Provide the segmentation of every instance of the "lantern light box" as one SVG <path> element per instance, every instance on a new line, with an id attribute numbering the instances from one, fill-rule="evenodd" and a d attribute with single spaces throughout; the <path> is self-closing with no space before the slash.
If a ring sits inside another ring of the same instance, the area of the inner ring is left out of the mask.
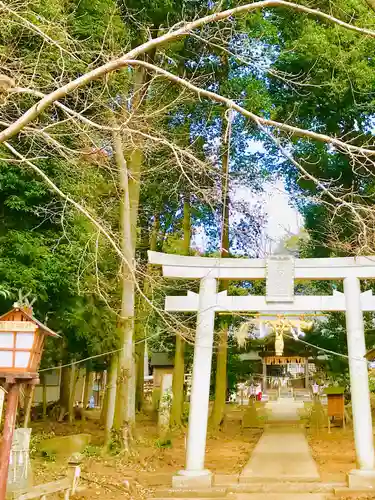
<path id="1" fill-rule="evenodd" d="M 31 308 L 23 307 L 15 307 L 14 309 L 0 317 L 0 377 L 14 376 L 16 378 L 37 378 L 37 374 L 41 358 L 45 336 L 59 337 L 60 336 L 36 319 L 32 314 Z"/>

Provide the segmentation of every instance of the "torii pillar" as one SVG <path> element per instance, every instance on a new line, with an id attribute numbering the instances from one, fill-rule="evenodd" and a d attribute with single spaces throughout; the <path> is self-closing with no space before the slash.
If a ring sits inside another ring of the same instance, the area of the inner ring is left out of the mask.
<path id="1" fill-rule="evenodd" d="M 344 282 L 344 289 L 346 305 L 346 318 L 350 379 L 353 419 L 353 427 L 357 460 L 359 468 L 349 472 L 349 487 L 354 489 L 366 487 L 373 488 L 375 484 L 375 467 L 373 436 L 372 419 L 369 390 L 367 361 L 365 357 L 366 351 L 361 297 L 360 282 L 357 277 L 345 277 Z"/>
<path id="2" fill-rule="evenodd" d="M 186 455 L 186 469 L 180 471 L 172 480 L 172 486 L 176 488 L 197 488 L 210 487 L 212 483 L 212 473 L 204 468 L 206 447 L 206 440 L 209 411 L 209 401 L 212 355 L 213 349 L 215 311 L 217 292 L 217 280 L 208 276 L 201 279 L 199 295 L 199 306 L 198 310 L 192 376 L 192 382 L 190 400 L 190 407 Z"/>

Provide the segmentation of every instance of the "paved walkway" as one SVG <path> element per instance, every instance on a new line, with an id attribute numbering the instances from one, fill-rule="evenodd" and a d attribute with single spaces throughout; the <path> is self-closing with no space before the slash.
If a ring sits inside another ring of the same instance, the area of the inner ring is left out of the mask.
<path id="1" fill-rule="evenodd" d="M 304 403 L 301 401 L 295 401 L 291 398 L 281 398 L 276 401 L 271 401 L 267 402 L 266 407 L 269 422 L 277 421 L 284 422 L 288 425 L 290 421 L 294 421 L 298 422 L 300 419 L 299 415 L 298 410 L 304 408 Z"/>
<path id="2" fill-rule="evenodd" d="M 254 450 L 248 463 L 243 470 L 241 476 L 241 482 L 272 482 L 299 481 L 309 482 L 320 480 L 317 466 L 311 455 L 309 446 L 303 430 L 297 426 L 293 427 L 290 423 L 299 421 L 298 409 L 302 407 L 303 403 L 294 401 L 290 399 L 281 400 L 267 403 L 266 408 L 271 426 L 266 429 Z M 272 427 L 272 422 L 278 422 L 277 426 Z M 279 423 L 285 421 L 285 426 Z"/>

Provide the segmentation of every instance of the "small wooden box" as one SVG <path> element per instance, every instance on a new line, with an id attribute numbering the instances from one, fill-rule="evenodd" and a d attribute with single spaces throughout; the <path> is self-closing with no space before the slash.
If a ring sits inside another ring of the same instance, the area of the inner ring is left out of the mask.
<path id="1" fill-rule="evenodd" d="M 324 392 L 327 396 L 328 407 L 327 409 L 328 419 L 330 422 L 330 419 L 335 420 L 336 419 L 342 421 L 342 425 L 345 426 L 345 405 L 344 388 L 340 387 L 332 387 L 324 389 Z"/>
<path id="2" fill-rule="evenodd" d="M 328 416 L 331 417 L 343 418 L 344 417 L 345 407 L 345 403 L 344 394 L 327 394 L 328 406 Z"/>

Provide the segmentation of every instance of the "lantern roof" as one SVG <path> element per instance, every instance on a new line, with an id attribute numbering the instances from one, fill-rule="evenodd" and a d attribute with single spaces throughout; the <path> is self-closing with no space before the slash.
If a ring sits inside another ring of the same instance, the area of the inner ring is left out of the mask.
<path id="1" fill-rule="evenodd" d="M 60 337 L 60 335 L 55 332 L 32 315 L 32 309 L 20 306 L 16 306 L 11 310 L 4 314 L 0 316 L 0 321 L 13 321 L 9 317 L 14 313 L 19 313 L 25 318 L 29 321 L 34 323 L 47 336 L 56 337 Z"/>

